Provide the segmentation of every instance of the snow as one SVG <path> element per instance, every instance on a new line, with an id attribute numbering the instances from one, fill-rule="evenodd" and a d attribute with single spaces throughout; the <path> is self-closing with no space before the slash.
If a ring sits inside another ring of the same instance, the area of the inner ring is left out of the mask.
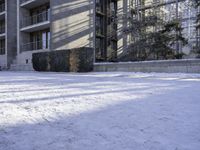
<path id="1" fill-rule="evenodd" d="M 118 73 L 90 73 L 84 74 L 62 73 L 47 73 L 25 72 L 0 72 L 0 150 L 200 150 L 200 74 L 188 74 L 128 73 L 116 72 Z"/>

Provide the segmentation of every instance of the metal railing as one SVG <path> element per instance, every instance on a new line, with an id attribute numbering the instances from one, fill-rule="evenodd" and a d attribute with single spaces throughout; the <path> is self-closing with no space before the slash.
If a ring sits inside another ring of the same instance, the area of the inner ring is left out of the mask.
<path id="1" fill-rule="evenodd" d="M 21 45 L 21 52 L 30 51 L 36 50 L 49 49 L 49 40 L 47 41 L 43 40 L 45 41 L 40 41 L 32 42 L 24 44 Z"/>
<path id="2" fill-rule="evenodd" d="M 4 12 L 5 10 L 5 3 L 4 3 L 0 5 L 0 12 Z"/>
<path id="3" fill-rule="evenodd" d="M 0 34 L 4 34 L 5 32 L 5 26 L 0 26 Z"/>
<path id="4" fill-rule="evenodd" d="M 47 21 L 51 20 L 50 19 L 50 11 L 48 10 L 49 11 L 45 11 L 39 14 L 31 16 L 25 17 L 26 18 L 22 19 L 21 24 L 22 27 L 24 27 L 40 23 Z"/>
<path id="5" fill-rule="evenodd" d="M 0 48 L 0 55 L 4 55 L 5 53 L 5 48 Z"/>
<path id="6" fill-rule="evenodd" d="M 31 1 L 29 0 L 20 0 L 20 4 L 24 3 L 28 1 Z"/>

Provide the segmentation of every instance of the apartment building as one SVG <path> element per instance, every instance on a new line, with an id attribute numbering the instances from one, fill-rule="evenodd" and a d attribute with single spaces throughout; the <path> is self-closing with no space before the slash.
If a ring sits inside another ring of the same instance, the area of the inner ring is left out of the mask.
<path id="1" fill-rule="evenodd" d="M 16 27 L 17 21 L 17 16 L 16 1 L 10 0 L 1 0 L 0 3 L 0 69 L 5 69 L 10 64 L 14 62 L 12 61 L 16 58 L 17 52 L 17 40 L 16 42 L 17 36 L 17 25 Z M 16 26 L 13 26 L 14 25 Z"/>
<path id="2" fill-rule="evenodd" d="M 11 66 L 18 69 L 23 68 L 26 70 L 31 68 L 32 64 L 32 53 L 44 51 L 69 49 L 78 47 L 82 47 L 86 46 L 89 47 L 93 47 L 93 36 L 94 32 L 93 23 L 94 16 L 93 14 L 94 2 L 90 0 L 41 0 L 18 0 L 17 3 L 18 28 L 17 45 L 17 58 L 16 63 Z"/>
<path id="3" fill-rule="evenodd" d="M 195 42 L 195 17 L 193 9 L 189 9 L 184 5 L 189 0 L 181 0 L 180 2 L 175 0 L 94 0 L 0 0 L 0 67 L 15 70 L 32 70 L 32 54 L 38 52 L 53 51 L 83 47 L 91 47 L 95 49 L 95 62 L 101 62 L 114 61 L 121 55 L 133 38 L 129 35 L 123 34 L 123 28 L 128 26 L 128 22 L 125 18 L 129 17 L 131 9 L 135 9 L 139 18 L 141 17 L 141 13 L 154 11 L 162 16 L 166 20 L 171 20 L 173 15 L 177 16 L 182 20 L 184 29 L 183 33 L 189 40 L 189 45 L 184 50 L 191 49 Z"/>
<path id="4" fill-rule="evenodd" d="M 1 39 L 0 44 L 1 51 L 0 60 L 0 66 L 6 68 L 14 70 L 32 70 L 32 54 L 38 52 L 52 51 L 82 47 L 89 47 L 96 48 L 95 54 L 96 58 L 96 61 L 104 61 L 111 60 L 117 56 L 118 44 L 119 39 L 117 34 L 117 30 L 121 25 L 116 23 L 117 13 L 118 9 L 123 13 L 123 8 L 126 8 L 126 0 L 12 0 L 14 1 L 5 0 L 0 2 L 2 10 L 0 14 L 0 30 L 2 30 L 0 36 Z M 12 35 L 8 37 L 6 28 L 10 30 L 9 31 Z M 13 16 L 8 17 L 11 13 Z M 8 7 L 7 3 L 10 3 Z M 7 24 L 10 25 L 8 28 Z"/>

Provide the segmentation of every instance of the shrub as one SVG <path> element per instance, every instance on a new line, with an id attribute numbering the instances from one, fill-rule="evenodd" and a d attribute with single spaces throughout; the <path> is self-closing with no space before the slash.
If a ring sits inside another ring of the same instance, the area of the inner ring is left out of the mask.
<path id="1" fill-rule="evenodd" d="M 67 50 L 62 50 L 60 51 L 54 51 L 50 52 L 50 71 L 61 72 L 69 72 L 69 53 L 71 53 Z"/>
<path id="2" fill-rule="evenodd" d="M 89 72 L 93 70 L 93 49 L 89 48 L 82 48 L 80 49 L 74 49 L 70 51 L 70 71 L 75 72 Z"/>
<path id="3" fill-rule="evenodd" d="M 49 66 L 48 68 L 49 64 L 48 66 L 49 62 L 49 54 L 48 52 L 45 52 L 41 53 L 33 53 L 32 59 L 33 65 L 34 70 L 39 71 L 49 71 Z"/>
<path id="4" fill-rule="evenodd" d="M 93 61 L 94 55 L 93 50 L 92 48 L 82 47 L 84 48 L 79 48 L 68 50 L 62 50 L 47 52 L 34 53 L 33 56 L 32 60 L 33 64 L 33 68 L 37 71 L 44 71 L 63 72 L 70 72 L 68 71 L 75 72 L 88 72 L 93 70 Z"/>

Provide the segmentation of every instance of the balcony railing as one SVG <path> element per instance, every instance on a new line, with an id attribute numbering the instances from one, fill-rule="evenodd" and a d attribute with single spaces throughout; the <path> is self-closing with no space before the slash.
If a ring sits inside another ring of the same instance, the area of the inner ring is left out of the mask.
<path id="1" fill-rule="evenodd" d="M 4 55 L 5 53 L 5 48 L 0 48 L 0 55 Z"/>
<path id="2" fill-rule="evenodd" d="M 4 34 L 5 32 L 5 26 L 1 26 L 0 29 L 0 34 Z"/>
<path id="3" fill-rule="evenodd" d="M 21 45 L 21 52 L 30 51 L 36 50 L 49 49 L 49 41 L 47 41 L 43 40 L 45 41 L 40 41 L 32 42 Z"/>
<path id="4" fill-rule="evenodd" d="M 24 3 L 28 1 L 31 1 L 29 0 L 20 0 L 20 4 Z"/>
<path id="5" fill-rule="evenodd" d="M 22 18 L 21 26 L 23 27 L 26 27 L 32 25 L 34 25 L 40 23 L 45 22 L 50 20 L 50 11 L 49 10 L 44 12 L 43 12 L 39 14 L 27 17 L 26 16 L 23 20 Z"/>
<path id="6" fill-rule="evenodd" d="M 0 13 L 5 11 L 5 3 L 4 3 L 0 5 Z"/>

